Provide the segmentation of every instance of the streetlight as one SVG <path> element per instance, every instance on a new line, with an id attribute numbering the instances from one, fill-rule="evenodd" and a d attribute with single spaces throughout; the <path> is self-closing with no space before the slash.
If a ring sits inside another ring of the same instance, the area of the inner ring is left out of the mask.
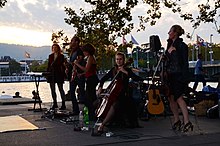
<path id="1" fill-rule="evenodd" d="M 213 55 L 212 46 L 212 40 L 213 34 L 211 34 L 210 37 L 210 52 L 209 50 L 210 56 L 210 64 L 212 64 L 212 53 Z"/>

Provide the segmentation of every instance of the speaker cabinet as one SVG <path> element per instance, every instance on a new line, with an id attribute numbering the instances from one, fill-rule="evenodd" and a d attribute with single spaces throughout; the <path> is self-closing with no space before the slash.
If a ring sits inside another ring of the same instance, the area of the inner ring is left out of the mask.
<path id="1" fill-rule="evenodd" d="M 161 43 L 158 35 L 153 35 L 151 36 L 150 37 L 150 50 L 153 52 L 159 52 L 157 51 L 161 50 Z"/>

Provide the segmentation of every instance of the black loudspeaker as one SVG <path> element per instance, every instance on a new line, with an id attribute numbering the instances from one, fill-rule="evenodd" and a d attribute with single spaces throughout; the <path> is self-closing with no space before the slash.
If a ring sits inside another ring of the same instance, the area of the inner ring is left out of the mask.
<path id="1" fill-rule="evenodd" d="M 150 37 L 150 50 L 153 52 L 159 52 L 157 51 L 161 50 L 161 43 L 158 35 L 153 35 L 151 36 Z"/>

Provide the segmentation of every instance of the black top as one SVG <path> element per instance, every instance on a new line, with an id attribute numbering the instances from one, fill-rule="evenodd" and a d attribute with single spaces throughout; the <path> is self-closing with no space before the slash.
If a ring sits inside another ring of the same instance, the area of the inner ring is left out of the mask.
<path id="1" fill-rule="evenodd" d="M 129 81 L 129 78 L 131 78 L 135 81 L 143 81 L 144 79 L 139 76 L 138 76 L 134 73 L 133 72 L 130 68 L 125 68 L 125 69 L 128 73 L 128 75 L 127 75 L 124 73 L 123 72 L 119 72 L 116 78 L 117 80 L 117 78 L 121 78 L 123 81 L 124 89 L 127 89 Z M 111 80 L 115 77 L 116 73 L 116 67 L 113 67 L 110 71 L 101 78 L 100 82 L 99 87 L 103 87 L 104 82 L 108 80 L 108 79 L 112 79 Z"/>
<path id="2" fill-rule="evenodd" d="M 64 83 L 65 75 L 64 57 L 64 55 L 63 54 L 59 54 L 55 60 L 54 57 L 54 53 L 53 53 L 49 55 L 48 64 L 47 71 L 51 73 L 49 77 L 48 75 L 47 82 L 50 83 Z"/>
<path id="3" fill-rule="evenodd" d="M 173 74 L 171 73 L 179 74 L 181 76 L 182 80 L 187 80 L 188 76 L 189 67 L 188 60 L 188 46 L 184 43 L 182 38 L 177 38 L 174 42 L 170 39 L 168 39 L 168 43 L 166 52 L 165 52 L 167 59 L 167 69 L 168 73 Z M 176 48 L 176 50 L 174 50 L 170 53 L 169 54 L 168 50 L 170 46 L 172 46 Z"/>

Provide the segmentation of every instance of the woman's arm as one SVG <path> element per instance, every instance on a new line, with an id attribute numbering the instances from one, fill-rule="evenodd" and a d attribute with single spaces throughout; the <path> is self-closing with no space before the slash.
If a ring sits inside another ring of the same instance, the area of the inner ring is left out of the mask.
<path id="1" fill-rule="evenodd" d="M 129 68 L 128 68 L 127 72 L 128 70 L 128 75 L 131 79 L 132 77 L 132 80 L 137 81 L 143 81 L 145 80 L 141 77 L 137 75 Z"/>
<path id="2" fill-rule="evenodd" d="M 77 60 L 73 63 L 80 68 L 82 70 L 86 72 L 91 68 L 92 64 L 95 64 L 96 63 L 95 60 L 94 56 L 89 56 L 85 67 L 80 65 Z"/>

